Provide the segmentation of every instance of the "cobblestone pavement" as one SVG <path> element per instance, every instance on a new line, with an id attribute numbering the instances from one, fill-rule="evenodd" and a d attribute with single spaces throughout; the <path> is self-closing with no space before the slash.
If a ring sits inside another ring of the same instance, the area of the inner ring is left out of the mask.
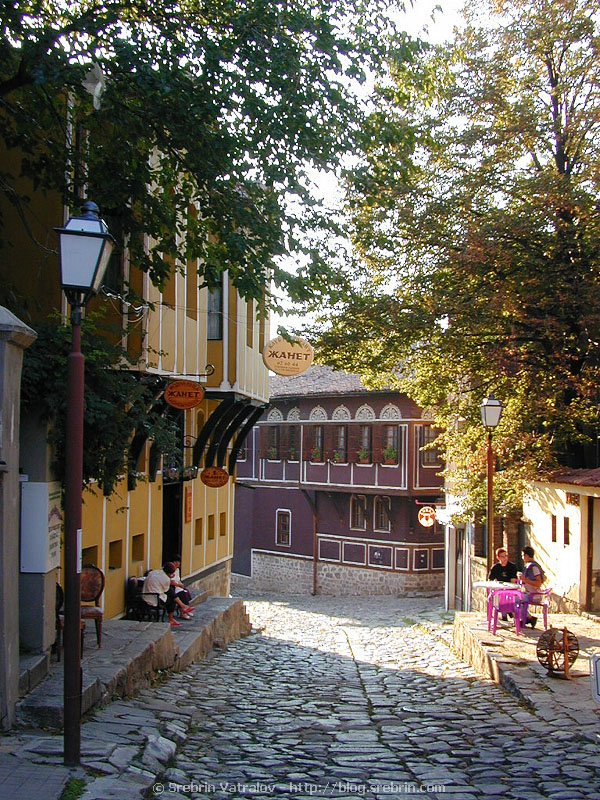
<path id="1" fill-rule="evenodd" d="M 450 652 L 445 642 L 444 616 L 435 600 L 381 598 L 315 598 L 252 600 L 247 604 L 253 623 L 263 634 L 237 644 L 193 677 L 177 682 L 185 697 L 197 701 L 196 730 L 186 740 L 164 785 L 196 782 L 203 796 L 218 798 L 251 796 L 334 797 L 444 796 L 567 800 L 600 797 L 600 761 L 596 742 L 580 740 L 576 731 L 555 731 L 491 682 L 482 679 Z"/>
<path id="2" fill-rule="evenodd" d="M 451 615 L 442 611 L 439 598 L 246 597 L 255 633 L 130 701 L 110 704 L 82 726 L 86 765 L 106 774 L 89 785 L 83 800 L 140 797 L 139 790 L 150 775 L 159 775 L 146 797 L 225 800 L 248 798 L 400 798 L 406 797 L 515 800 L 600 800 L 600 759 L 597 741 L 574 728 L 558 730 L 456 657 L 449 649 Z M 141 740 L 146 742 L 141 761 L 134 763 Z"/>

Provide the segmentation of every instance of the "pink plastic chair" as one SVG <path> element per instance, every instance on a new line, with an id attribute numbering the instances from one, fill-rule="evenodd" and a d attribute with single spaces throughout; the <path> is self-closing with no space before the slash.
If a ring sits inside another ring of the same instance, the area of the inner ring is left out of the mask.
<path id="1" fill-rule="evenodd" d="M 552 591 L 552 587 L 524 595 L 522 605 L 522 616 L 521 623 L 524 627 L 531 606 L 541 607 L 543 615 L 544 629 L 548 630 L 548 610 L 551 599 Z"/>
<path id="2" fill-rule="evenodd" d="M 496 635 L 498 616 L 500 614 L 513 614 L 514 618 L 517 635 L 520 635 L 521 627 L 521 595 L 518 591 L 502 590 L 500 589 L 493 592 L 490 597 L 492 613 L 492 633 Z"/>

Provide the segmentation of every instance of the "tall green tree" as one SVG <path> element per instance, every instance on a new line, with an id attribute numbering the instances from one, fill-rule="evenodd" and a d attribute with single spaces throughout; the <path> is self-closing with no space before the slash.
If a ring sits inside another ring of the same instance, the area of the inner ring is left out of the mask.
<path id="1" fill-rule="evenodd" d="M 0 35 L 0 243 L 16 252 L 24 231 L 30 235 L 30 192 L 57 191 L 74 213 L 84 193 L 96 202 L 119 244 L 128 246 L 130 268 L 143 270 L 161 287 L 177 265 L 199 259 L 199 285 L 217 286 L 225 269 L 243 297 L 269 301 L 270 285 L 301 299 L 317 296 L 340 277 L 326 247 L 338 223 L 313 195 L 309 170 L 337 169 L 345 154 L 356 151 L 365 108 L 357 93 L 369 73 L 376 75 L 392 45 L 393 26 L 388 9 L 402 4 L 393 0 L 183 0 L 174 2 L 135 0 L 17 0 L 2 3 Z M 136 379 L 134 367 L 90 329 L 83 341 L 87 362 L 85 481 L 95 478 L 106 493 L 112 492 L 123 469 L 128 444 L 147 435 L 169 458 L 176 458 L 177 430 L 155 401 L 151 387 Z M 50 424 L 59 476 L 64 445 L 64 379 L 66 330 L 49 324 L 26 356 L 23 399 L 33 409 L 44 398 L 39 412 Z M 13 259 L 3 260 L 0 301 L 22 314 L 24 300 L 9 283 Z M 17 209 L 23 230 L 9 230 L 1 212 L 10 203 Z M 285 267 L 284 257 L 298 265 L 296 274 Z"/>
<path id="2" fill-rule="evenodd" d="M 332 224 L 330 216 L 313 198 L 306 168 L 336 169 L 345 153 L 355 151 L 362 113 L 355 91 L 369 72 L 379 71 L 392 27 L 387 7 L 399 5 L 391 0 L 188 0 L 152 3 L 141 0 L 87 0 L 83 2 L 17 0 L 3 3 L 0 36 L 0 144 L 14 155 L 13 167 L 0 174 L 0 190 L 6 201 L 17 204 L 26 223 L 28 208 L 17 179 L 22 173 L 32 178 L 35 189 L 57 188 L 74 209 L 84 188 L 99 205 L 113 232 L 131 248 L 132 263 L 148 273 L 161 286 L 177 258 L 201 257 L 201 280 L 213 285 L 226 268 L 243 296 L 260 298 L 270 279 L 297 298 L 318 293 L 332 276 L 325 247 L 312 248 L 310 233 Z M 296 257 L 300 274 L 292 277 L 280 264 L 281 256 Z M 0 227 L 0 238 L 11 239 L 11 232 Z"/>
<path id="3" fill-rule="evenodd" d="M 517 507 L 523 481 L 561 465 L 586 466 L 586 451 L 595 446 L 598 432 L 600 327 L 599 217 L 600 67 L 597 5 L 589 0 L 477 0 L 468 5 L 465 29 L 451 46 L 426 50 L 420 58 L 392 65 L 392 81 L 380 90 L 379 103 L 364 131 L 369 153 L 350 177 L 349 208 L 355 221 L 353 234 L 359 260 L 353 294 L 338 304 L 334 320 L 321 329 L 320 353 L 333 363 L 362 370 L 375 384 L 392 381 L 407 388 L 439 420 L 453 485 L 466 493 L 468 513 L 485 508 L 483 433 L 478 406 L 491 390 L 504 402 L 505 412 L 495 440 L 501 467 L 497 482 L 500 509 Z"/>

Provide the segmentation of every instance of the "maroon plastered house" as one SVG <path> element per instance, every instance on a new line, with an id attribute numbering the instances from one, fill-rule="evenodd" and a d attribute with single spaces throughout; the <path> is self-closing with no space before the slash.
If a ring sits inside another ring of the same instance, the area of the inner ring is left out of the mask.
<path id="1" fill-rule="evenodd" d="M 444 529 L 435 519 L 435 511 L 444 503 L 442 469 L 437 451 L 430 446 L 437 434 L 413 401 L 397 391 L 369 391 L 357 375 L 333 371 L 330 367 L 316 366 L 294 378 L 271 377 L 269 407 L 246 441 L 247 449 L 238 460 L 235 521 L 234 574 L 251 576 L 257 589 L 334 594 L 397 594 L 443 591 L 444 581 Z"/>

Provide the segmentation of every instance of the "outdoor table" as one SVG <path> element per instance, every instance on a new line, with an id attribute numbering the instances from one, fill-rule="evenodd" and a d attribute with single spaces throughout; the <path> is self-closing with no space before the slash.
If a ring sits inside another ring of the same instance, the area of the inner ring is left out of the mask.
<path id="1" fill-rule="evenodd" d="M 488 630 L 490 629 L 493 612 L 493 602 L 494 596 L 497 591 L 510 592 L 518 596 L 519 601 L 525 597 L 522 585 L 510 583 L 491 580 L 484 580 L 482 581 L 477 581 L 473 583 L 473 588 L 484 588 L 488 591 L 487 604 L 487 614 Z M 515 626 L 516 624 L 516 614 L 520 612 L 515 601 Z"/>

